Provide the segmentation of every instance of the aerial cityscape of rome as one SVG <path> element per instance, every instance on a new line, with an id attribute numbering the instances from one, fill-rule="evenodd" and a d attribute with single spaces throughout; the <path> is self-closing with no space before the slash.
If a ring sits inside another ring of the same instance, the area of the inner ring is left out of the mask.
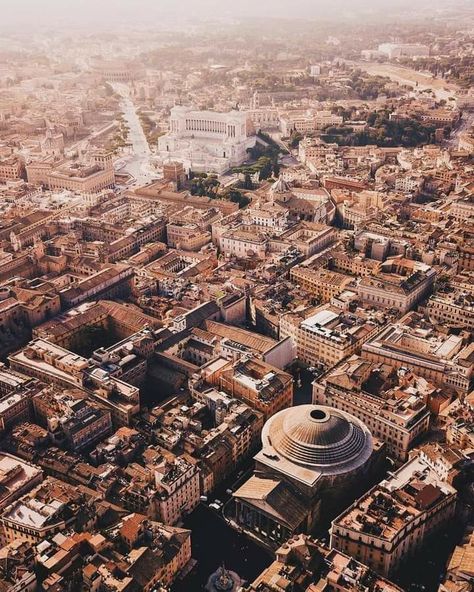
<path id="1" fill-rule="evenodd" d="M 0 5 L 0 592 L 474 592 L 474 0 L 1 0 Z"/>

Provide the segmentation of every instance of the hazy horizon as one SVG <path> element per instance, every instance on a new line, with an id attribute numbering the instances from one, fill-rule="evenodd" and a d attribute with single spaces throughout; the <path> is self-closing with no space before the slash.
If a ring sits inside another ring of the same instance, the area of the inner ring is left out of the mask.
<path id="1" fill-rule="evenodd" d="M 88 26 L 99 27 L 129 24 L 135 26 L 153 27 L 155 20 L 157 25 L 212 19 L 227 18 L 304 18 L 308 19 L 322 17 L 331 19 L 364 17 L 371 14 L 376 15 L 398 12 L 403 15 L 403 9 L 417 10 L 427 6 L 436 9 L 448 10 L 455 5 L 468 5 L 467 0 L 457 0 L 448 2 L 420 0 L 262 0 L 258 3 L 253 0 L 241 0 L 237 3 L 226 0 L 103 0 L 99 2 L 95 0 L 17 0 L 2 7 L 2 19 L 0 27 L 23 30 L 34 26 L 36 32 L 41 33 L 41 29 L 65 25 L 72 28 Z"/>

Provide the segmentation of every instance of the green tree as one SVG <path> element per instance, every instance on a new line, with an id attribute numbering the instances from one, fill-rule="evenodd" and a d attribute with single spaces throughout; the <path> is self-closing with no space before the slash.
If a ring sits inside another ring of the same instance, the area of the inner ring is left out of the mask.
<path id="1" fill-rule="evenodd" d="M 301 140 L 303 139 L 303 135 L 299 132 L 295 130 L 293 130 L 290 135 L 290 139 L 289 144 L 292 148 L 296 148 Z"/>
<path id="2" fill-rule="evenodd" d="M 271 176 L 273 168 L 272 160 L 268 157 L 260 157 L 256 164 L 260 168 L 259 179 L 264 180 Z"/>

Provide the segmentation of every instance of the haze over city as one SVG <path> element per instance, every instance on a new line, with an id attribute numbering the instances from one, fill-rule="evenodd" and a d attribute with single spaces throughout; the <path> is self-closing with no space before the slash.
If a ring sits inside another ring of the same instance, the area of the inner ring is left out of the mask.
<path id="1" fill-rule="evenodd" d="M 0 592 L 473 592 L 474 588 L 474 11 L 473 0 L 129 0 L 20 0 L 2 3 L 0 27 Z"/>
<path id="2" fill-rule="evenodd" d="M 441 14 L 448 13 L 457 8 L 461 10 L 469 8 L 470 2 L 463 0 L 456 0 L 449 2 L 418 0 L 412 2 L 406 0 L 263 0 L 257 3 L 250 0 L 241 0 L 238 4 L 227 0 L 107 0 L 100 2 L 92 0 L 40 0 L 18 0 L 14 2 L 8 2 L 2 8 L 1 28 L 22 28 L 31 26 L 52 28 L 65 24 L 73 29 L 91 26 L 95 29 L 106 29 L 111 26 L 122 25 L 151 27 L 156 26 L 160 27 L 165 23 L 187 23 L 218 19 L 264 18 L 270 21 L 275 18 L 296 19 L 315 19 L 322 18 L 332 21 L 342 19 L 354 20 L 377 19 L 388 13 L 402 19 L 410 19 L 410 12 L 414 9 L 437 11 Z"/>

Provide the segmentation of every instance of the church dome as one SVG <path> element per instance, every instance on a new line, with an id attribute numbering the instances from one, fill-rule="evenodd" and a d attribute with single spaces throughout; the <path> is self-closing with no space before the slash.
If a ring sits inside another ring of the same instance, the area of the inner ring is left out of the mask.
<path id="1" fill-rule="evenodd" d="M 369 431 L 364 424 L 350 414 L 330 407 L 315 405 L 302 405 L 280 411 L 267 421 L 262 432 L 263 448 L 268 450 L 271 446 L 276 453 L 292 463 L 327 473 L 338 473 L 352 470 L 363 464 L 370 456 L 372 452 L 372 439 Z"/>
<path id="2" fill-rule="evenodd" d="M 286 193 L 290 191 L 290 187 L 289 186 L 284 180 L 281 175 L 272 185 L 271 187 L 271 191 L 273 194 L 278 193 L 276 194 L 281 194 Z"/>

